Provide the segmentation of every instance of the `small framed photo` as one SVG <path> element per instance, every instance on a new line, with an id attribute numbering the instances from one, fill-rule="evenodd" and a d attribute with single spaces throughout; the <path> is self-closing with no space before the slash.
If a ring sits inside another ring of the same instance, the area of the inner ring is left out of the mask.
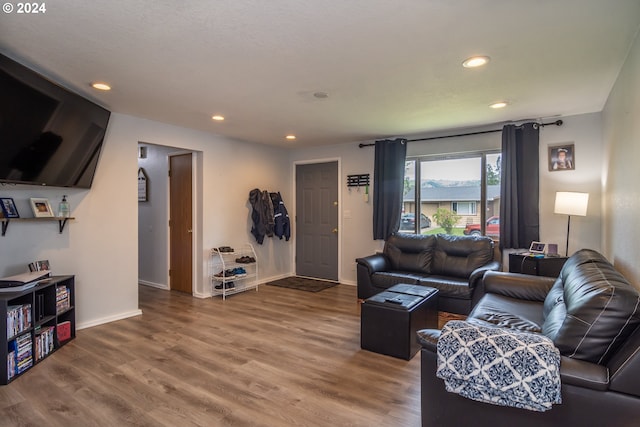
<path id="1" fill-rule="evenodd" d="M 549 154 L 549 171 L 574 170 L 575 168 L 575 151 L 574 144 L 566 144 L 562 145 L 548 146 Z"/>
<path id="2" fill-rule="evenodd" d="M 4 218 L 19 218 L 19 214 L 13 199 L 11 198 L 0 198 L 1 210 Z"/>
<path id="3" fill-rule="evenodd" d="M 44 198 L 30 198 L 30 202 L 33 213 L 35 217 L 54 217 L 54 214 L 48 199 Z"/>

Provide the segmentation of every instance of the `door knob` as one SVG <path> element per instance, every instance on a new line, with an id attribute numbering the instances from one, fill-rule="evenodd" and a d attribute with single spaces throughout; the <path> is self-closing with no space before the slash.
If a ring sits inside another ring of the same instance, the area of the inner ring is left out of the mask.
<path id="1" fill-rule="evenodd" d="M 334 228 L 332 231 L 333 234 L 338 233 L 338 228 Z"/>
<path id="2" fill-rule="evenodd" d="M 188 233 L 192 233 L 192 229 L 188 229 L 187 231 Z"/>

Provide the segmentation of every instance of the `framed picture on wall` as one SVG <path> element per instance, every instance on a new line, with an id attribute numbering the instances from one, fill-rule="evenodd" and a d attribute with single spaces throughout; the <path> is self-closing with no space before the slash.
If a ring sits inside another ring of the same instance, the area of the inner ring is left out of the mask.
<path id="1" fill-rule="evenodd" d="M 575 168 L 575 149 L 574 144 L 570 143 L 565 144 L 549 146 L 548 151 L 549 171 L 574 170 Z"/>
<path id="2" fill-rule="evenodd" d="M 19 218 L 19 214 L 13 199 L 11 198 L 0 198 L 0 210 L 3 214 L 2 218 Z"/>
<path id="3" fill-rule="evenodd" d="M 49 202 L 47 198 L 30 198 L 30 202 L 34 217 L 54 217 L 53 211 Z"/>

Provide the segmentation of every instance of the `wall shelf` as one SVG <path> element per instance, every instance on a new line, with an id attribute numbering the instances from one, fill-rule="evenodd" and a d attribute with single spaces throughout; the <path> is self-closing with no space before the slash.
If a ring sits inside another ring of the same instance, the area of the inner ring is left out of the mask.
<path id="1" fill-rule="evenodd" d="M 40 217 L 38 218 L 35 217 L 31 218 L 4 218 L 0 219 L 2 226 L 2 236 L 5 236 L 10 222 L 46 222 L 57 221 L 58 225 L 59 233 L 62 233 L 66 225 L 68 220 L 74 220 L 74 217 Z"/>

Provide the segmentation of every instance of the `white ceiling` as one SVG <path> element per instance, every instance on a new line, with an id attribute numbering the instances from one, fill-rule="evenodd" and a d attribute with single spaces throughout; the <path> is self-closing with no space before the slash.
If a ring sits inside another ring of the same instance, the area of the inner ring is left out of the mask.
<path id="1" fill-rule="evenodd" d="M 101 103 L 112 111 L 221 134 L 238 139 L 282 146 L 306 146 L 422 134 L 443 130 L 519 120 L 601 111 L 640 24 L 640 0 L 161 0 L 112 0 L 108 1 L 60 0 L 46 2 L 46 13 L 36 15 L 0 14 L 0 51 Z M 478 53 L 493 58 L 483 69 L 462 69 L 461 61 Z M 113 91 L 99 94 L 88 86 L 97 79 L 111 83 Z M 502 110 L 489 109 L 489 103 L 507 99 L 512 105 Z M 286 133 L 295 133 L 299 139 L 294 143 L 283 141 Z M 216 112 L 228 118 L 220 123 L 209 119 Z M 312 97 L 317 90 L 329 93 L 327 100 Z"/>

